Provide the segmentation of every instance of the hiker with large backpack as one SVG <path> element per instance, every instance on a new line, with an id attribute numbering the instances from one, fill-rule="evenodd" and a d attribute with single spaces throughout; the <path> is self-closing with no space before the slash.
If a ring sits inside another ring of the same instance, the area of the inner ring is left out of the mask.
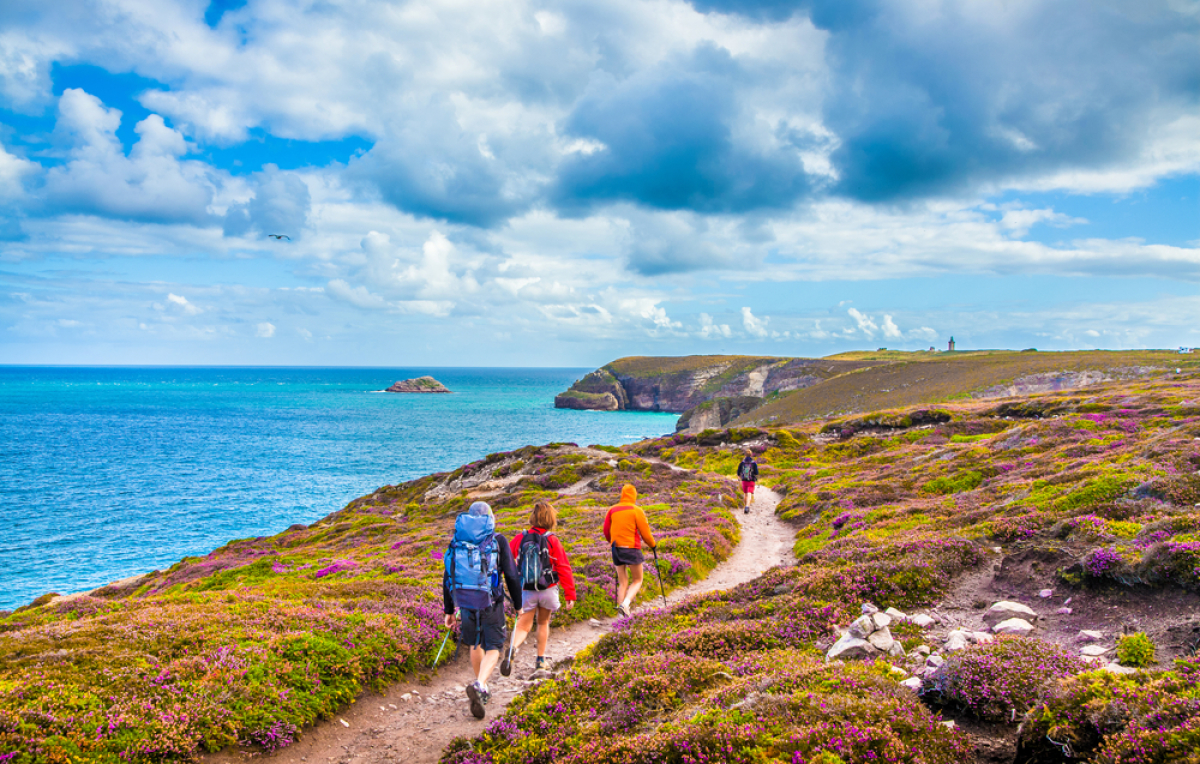
<path id="1" fill-rule="evenodd" d="M 453 628 L 456 618 L 461 621 L 460 644 L 469 645 L 471 666 L 476 678 L 466 689 L 471 712 L 476 718 L 483 719 L 489 698 L 487 681 L 499 661 L 505 638 L 506 625 L 503 587 L 505 583 L 515 607 L 519 610 L 522 597 L 521 586 L 509 545 L 504 536 L 495 532 L 495 519 L 489 504 L 476 502 L 456 518 L 454 535 L 444 555 L 443 597 L 446 628 Z"/>
<path id="2" fill-rule="evenodd" d="M 517 651 L 531 632 L 535 614 L 537 619 L 537 652 L 536 669 L 542 669 L 545 665 L 551 615 L 560 608 L 559 594 L 560 584 L 568 611 L 575 605 L 576 595 L 573 573 L 564 548 L 553 532 L 557 524 L 556 511 L 547 502 L 536 502 L 532 512 L 530 529 L 518 535 L 511 541 L 511 550 L 517 561 L 517 569 L 523 585 L 523 596 L 520 614 L 515 625 L 510 646 L 500 662 L 501 675 L 507 676 L 511 674 L 512 663 Z"/>
<path id="3" fill-rule="evenodd" d="M 741 482 L 745 500 L 744 514 L 749 514 L 751 505 L 753 501 L 756 483 L 758 479 L 759 469 L 751 451 L 747 450 L 744 458 L 738 465 L 737 474 Z"/>
<path id="4" fill-rule="evenodd" d="M 612 559 L 617 572 L 618 583 L 617 608 L 622 615 L 628 617 L 630 613 L 630 605 L 642 585 L 644 556 L 641 550 L 643 539 L 653 550 L 657 545 L 643 510 L 635 504 L 638 492 L 632 484 L 624 484 L 618 504 L 609 508 L 604 521 L 603 531 L 606 539 L 611 543 Z"/>

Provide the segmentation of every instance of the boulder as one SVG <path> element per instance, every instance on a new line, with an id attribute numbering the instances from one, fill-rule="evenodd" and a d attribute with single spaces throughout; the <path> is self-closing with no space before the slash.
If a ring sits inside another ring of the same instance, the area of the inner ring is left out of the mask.
<path id="1" fill-rule="evenodd" d="M 919 614 L 908 619 L 913 623 L 924 629 L 927 629 L 933 626 L 935 622 L 933 618 L 926 614 Z"/>
<path id="2" fill-rule="evenodd" d="M 927 656 L 931 654 L 931 650 L 930 646 L 925 644 L 921 644 L 914 648 L 913 652 L 920 655 Z"/>
<path id="3" fill-rule="evenodd" d="M 948 652 L 956 652 L 965 649 L 969 644 L 969 639 L 966 632 L 958 631 L 952 631 L 948 636 L 942 648 Z"/>
<path id="4" fill-rule="evenodd" d="M 894 622 L 903 622 L 908 620 L 908 616 L 903 612 L 893 607 L 889 607 L 885 612 Z"/>
<path id="5" fill-rule="evenodd" d="M 1037 613 L 1027 606 L 1020 603 L 1008 601 L 1001 601 L 993 604 L 985 613 L 983 617 L 984 622 L 991 625 L 1014 618 L 1020 618 L 1032 623 L 1038 619 Z"/>
<path id="6" fill-rule="evenodd" d="M 875 648 L 882 652 L 889 652 L 895 643 L 895 641 L 891 634 L 889 629 L 885 626 L 869 635 L 867 639 Z"/>
<path id="7" fill-rule="evenodd" d="M 828 651 L 826 655 L 826 661 L 841 659 L 855 659 L 871 657 L 879 653 L 872 644 L 864 639 L 856 638 L 848 634 L 839 639 Z"/>
<path id="8" fill-rule="evenodd" d="M 938 669 L 945 663 L 945 659 L 939 655 L 931 655 L 926 658 L 925 664 L 926 668 Z"/>
<path id="9" fill-rule="evenodd" d="M 848 634 L 852 637 L 859 639 L 866 639 L 869 635 L 875 631 L 875 625 L 871 615 L 863 615 L 850 624 Z"/>
<path id="10" fill-rule="evenodd" d="M 970 638 L 973 643 L 978 644 L 989 644 L 994 641 L 994 637 L 990 632 L 977 631 L 969 633 Z"/>
<path id="11" fill-rule="evenodd" d="M 921 690 L 923 683 L 922 679 L 914 676 L 915 677 L 910 677 L 898 683 L 914 692 L 918 692 Z"/>
<path id="12" fill-rule="evenodd" d="M 993 632 L 997 634 L 1002 634 L 1022 636 L 1026 636 L 1033 631 L 1035 627 L 1029 622 L 1021 618 L 1010 618 L 993 626 Z"/>
<path id="13" fill-rule="evenodd" d="M 905 657 L 905 651 L 900 641 L 898 640 L 894 640 L 891 646 L 887 651 L 888 655 L 892 657 Z"/>
<path id="14" fill-rule="evenodd" d="M 888 628 L 892 621 L 892 617 L 884 613 L 877 612 L 871 615 L 876 630 Z"/>
<path id="15" fill-rule="evenodd" d="M 871 603 L 863 603 L 861 606 L 861 613 L 864 615 L 872 615 L 879 612 L 879 608 Z"/>

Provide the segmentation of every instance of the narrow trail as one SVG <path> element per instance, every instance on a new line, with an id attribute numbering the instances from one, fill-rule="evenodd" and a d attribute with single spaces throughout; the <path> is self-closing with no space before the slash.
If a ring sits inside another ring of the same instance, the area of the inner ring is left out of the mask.
<path id="1" fill-rule="evenodd" d="M 265 759 L 283 764 L 377 764 L 397 762 L 408 764 L 435 764 L 448 743 L 456 737 L 478 734 L 493 719 L 499 717 L 510 700 L 539 678 L 532 678 L 536 656 L 535 635 L 531 635 L 515 658 L 511 677 L 501 677 L 497 669 L 489 682 L 491 697 L 485 720 L 476 720 L 469 712 L 464 686 L 474 679 L 465 655 L 450 665 L 443 666 L 427 685 L 412 681 L 399 682 L 382 695 L 368 693 L 334 719 L 305 731 L 302 740 Z M 791 562 L 794 530 L 774 515 L 781 496 L 760 485 L 750 513 L 736 512 L 741 525 L 741 541 L 732 554 L 705 579 L 674 591 L 667 599 L 672 604 L 693 595 L 731 587 L 753 579 L 775 565 Z M 570 657 L 608 632 L 612 619 L 597 624 L 582 622 L 561 630 L 552 626 L 547 653 L 554 661 Z M 205 764 L 229 764 L 246 761 L 247 754 L 227 752 L 204 757 Z M 658 587 L 651 564 L 645 567 L 644 591 L 648 593 Z M 644 607 L 661 605 L 661 598 L 656 597 Z"/>

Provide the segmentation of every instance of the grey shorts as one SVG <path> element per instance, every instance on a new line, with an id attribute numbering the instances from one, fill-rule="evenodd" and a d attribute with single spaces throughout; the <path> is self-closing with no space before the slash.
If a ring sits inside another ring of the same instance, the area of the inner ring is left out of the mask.
<path id="1" fill-rule="evenodd" d="M 560 608 L 559 587 L 556 585 L 542 591 L 532 590 L 523 590 L 522 595 L 521 613 L 529 612 L 539 607 L 552 612 L 556 611 Z"/>
<path id="2" fill-rule="evenodd" d="M 613 564 L 617 566 L 626 566 L 643 564 L 644 558 L 641 548 L 625 548 L 614 545 L 611 547 Z"/>

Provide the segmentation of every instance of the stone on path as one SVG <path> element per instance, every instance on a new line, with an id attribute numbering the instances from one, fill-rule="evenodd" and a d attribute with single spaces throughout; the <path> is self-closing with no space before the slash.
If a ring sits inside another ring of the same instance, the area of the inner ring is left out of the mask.
<path id="1" fill-rule="evenodd" d="M 1038 592 L 1038 596 L 1044 599 L 1049 598 L 1053 596 L 1053 589 L 1043 589 Z"/>
<path id="2" fill-rule="evenodd" d="M 1103 638 L 1103 633 L 1095 630 L 1081 630 L 1075 639 L 1078 641 L 1082 641 L 1086 642 L 1091 641 L 1097 641 Z"/>
<path id="3" fill-rule="evenodd" d="M 1035 627 L 1029 622 L 1021 618 L 1010 618 L 993 626 L 993 632 L 1000 634 L 1004 634 L 1022 636 L 1026 636 L 1033 631 Z"/>
<path id="4" fill-rule="evenodd" d="M 1080 649 L 1080 653 L 1085 656 L 1099 656 L 1103 655 L 1111 650 L 1110 648 L 1099 645 L 1089 644 Z"/>
<path id="5" fill-rule="evenodd" d="M 1024 604 L 1010 601 L 1001 601 L 993 604 L 985 613 L 983 617 L 984 622 L 991 625 L 1014 618 L 1019 618 L 1031 623 L 1038 618 L 1037 613 Z"/>
<path id="6" fill-rule="evenodd" d="M 912 622 L 923 629 L 927 629 L 933 626 L 935 622 L 933 618 L 926 614 L 919 614 L 908 619 Z"/>

